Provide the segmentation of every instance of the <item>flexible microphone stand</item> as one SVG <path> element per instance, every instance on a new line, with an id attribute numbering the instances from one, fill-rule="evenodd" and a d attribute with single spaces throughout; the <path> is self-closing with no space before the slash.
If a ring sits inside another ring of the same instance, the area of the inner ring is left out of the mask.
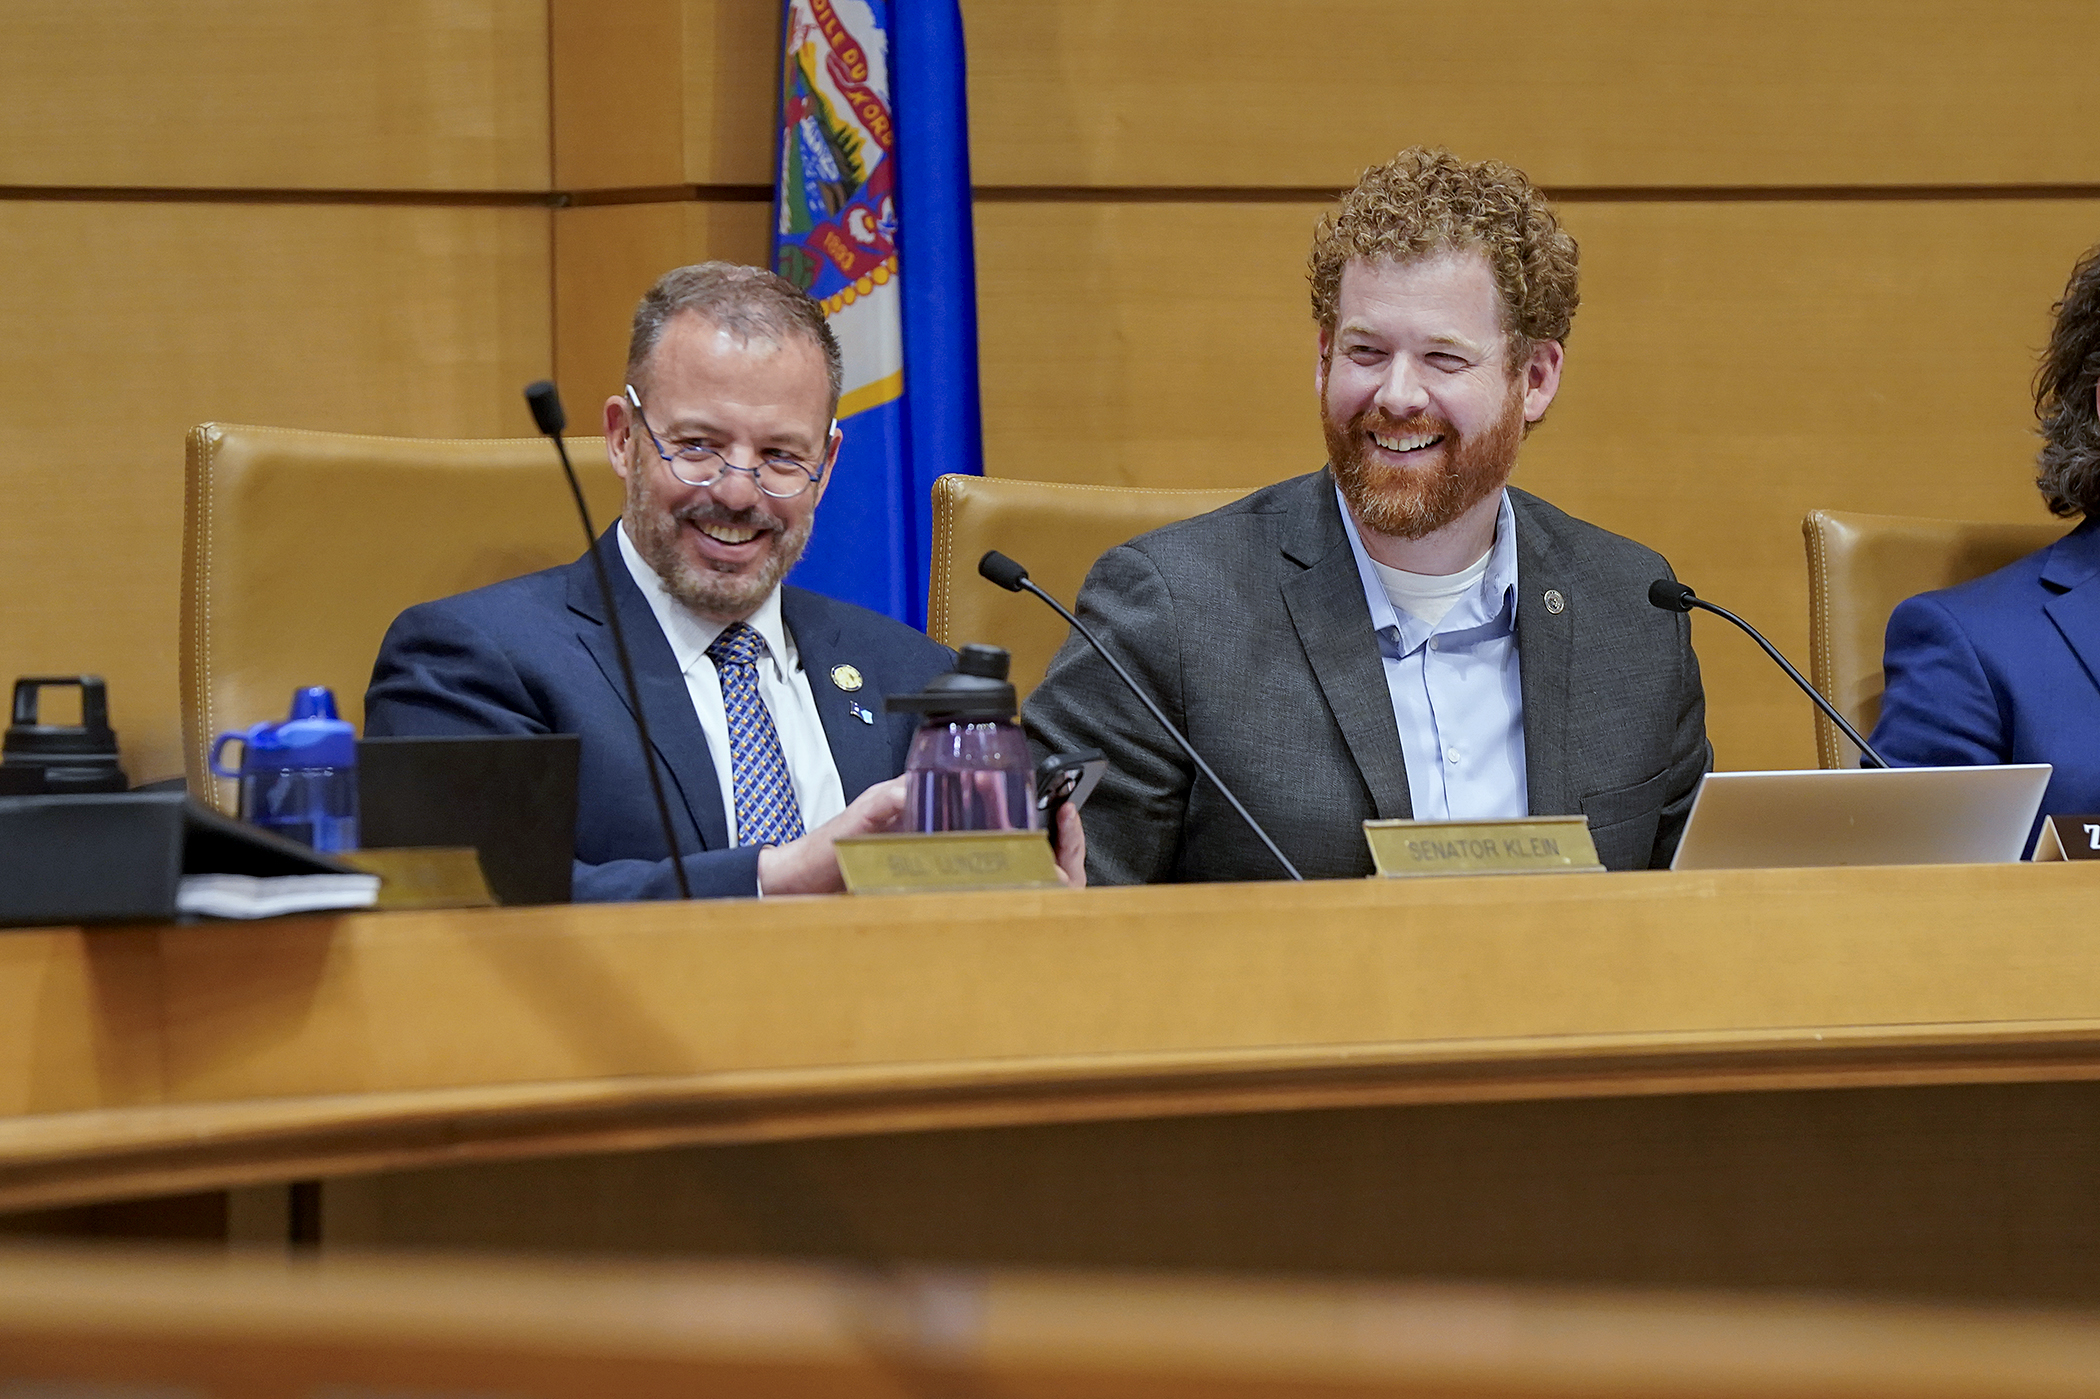
<path id="1" fill-rule="evenodd" d="M 531 384 L 523 391 L 538 429 L 553 442 L 571 489 L 585 537 L 630 704 L 655 805 L 681 900 L 693 897 L 666 800 L 630 655 L 597 535 L 581 488 L 560 435 L 568 424 L 555 384 L 542 380 Z"/>
<path id="2" fill-rule="evenodd" d="M 1122 665 L 1078 618 L 1047 592 L 1031 581 L 1024 566 L 997 551 L 989 551 L 980 559 L 979 572 L 985 578 L 1010 592 L 1028 591 L 1049 605 L 1093 647 L 1196 766 L 1202 775 L 1213 784 L 1294 881 L 1303 881 L 1302 875 L 1230 789 Z"/>
<path id="3" fill-rule="evenodd" d="M 1872 766 L 1885 769 L 1891 767 L 1820 692 L 1755 628 L 1732 612 L 1699 598 L 1690 586 L 1668 579 L 1659 579 L 1651 584 L 1648 594 L 1650 604 L 1662 610 L 1683 613 L 1696 608 L 1718 615 L 1747 633 L 1865 756 Z"/>

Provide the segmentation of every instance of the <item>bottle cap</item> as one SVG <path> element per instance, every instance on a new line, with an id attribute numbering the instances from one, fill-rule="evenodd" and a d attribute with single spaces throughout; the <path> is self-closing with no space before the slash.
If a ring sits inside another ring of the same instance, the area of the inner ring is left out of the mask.
<path id="1" fill-rule="evenodd" d="M 356 760 L 356 735 L 354 726 L 338 717 L 334 698 L 329 688 L 316 686 L 295 691 L 287 720 L 260 722 L 246 730 L 221 735 L 214 747 L 214 758 L 220 745 L 231 738 L 243 741 L 242 766 L 237 774 L 218 769 L 223 776 L 244 776 L 287 769 L 352 768 Z"/>
<path id="2" fill-rule="evenodd" d="M 85 675 L 68 677 L 38 676 L 18 678 L 13 689 L 11 722 L 0 742 L 0 764 L 13 768 L 40 770 L 41 781 L 33 789 L 46 792 L 97 792 L 125 790 L 128 784 L 120 768 L 117 738 L 109 723 L 105 681 L 99 676 Z M 77 725 L 43 724 L 39 715 L 39 694 L 44 687 L 78 687 L 81 693 L 81 723 Z"/>
<path id="3" fill-rule="evenodd" d="M 1009 682 L 1010 654 L 1002 648 L 970 643 L 960 649 L 955 670 L 930 680 L 922 693 L 889 696 L 884 700 L 887 712 L 920 712 L 936 718 L 999 722 L 1012 719 L 1019 708 L 1015 687 Z"/>

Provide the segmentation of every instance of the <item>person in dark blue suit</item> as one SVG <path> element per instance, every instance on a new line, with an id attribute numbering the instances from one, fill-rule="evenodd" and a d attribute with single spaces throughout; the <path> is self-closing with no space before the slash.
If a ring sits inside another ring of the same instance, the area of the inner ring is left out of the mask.
<path id="1" fill-rule="evenodd" d="M 780 583 L 806 545 L 840 442 L 841 352 L 820 308 L 791 283 L 759 269 L 711 263 L 668 272 L 639 304 L 630 343 L 626 389 L 604 405 L 608 457 L 627 487 L 623 516 L 596 544 L 606 561 L 690 884 L 698 896 L 827 892 L 840 888 L 834 841 L 889 828 L 903 807 L 902 773 L 916 718 L 884 713 L 885 694 L 914 692 L 953 666 L 954 654 L 911 628 L 867 610 Z M 579 902 L 676 897 L 676 883 L 589 555 L 573 563 L 409 609 L 388 630 L 365 699 L 369 736 L 574 733 L 582 738 L 573 889 Z M 1060 825 L 1061 864 L 1082 881 L 1083 842 L 1074 813 Z"/>
<path id="2" fill-rule="evenodd" d="M 2081 258 L 2055 311 L 2055 329 L 2035 383 L 2042 440 L 2037 483 L 2053 514 L 2084 519 L 2060 541 L 1984 578 L 1905 600 L 1892 614 L 1885 639 L 1885 695 L 1871 744 L 1897 765 L 1960 765 L 2047 762 L 2055 767 L 2041 807 L 2043 815 L 2100 812 L 2100 247 Z"/>

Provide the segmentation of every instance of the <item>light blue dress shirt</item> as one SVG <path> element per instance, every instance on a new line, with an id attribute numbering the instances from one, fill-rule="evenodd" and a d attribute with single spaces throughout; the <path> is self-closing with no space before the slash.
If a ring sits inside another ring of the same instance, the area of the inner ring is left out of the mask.
<path id="1" fill-rule="evenodd" d="M 1352 516 L 1337 495 L 1377 637 L 1406 765 L 1415 820 L 1521 817 L 1529 815 L 1519 665 L 1515 641 L 1516 569 L 1514 513 L 1505 490 L 1500 497 L 1494 543 L 1481 581 L 1433 626 L 1412 613 L 1394 607 L 1364 547 Z"/>

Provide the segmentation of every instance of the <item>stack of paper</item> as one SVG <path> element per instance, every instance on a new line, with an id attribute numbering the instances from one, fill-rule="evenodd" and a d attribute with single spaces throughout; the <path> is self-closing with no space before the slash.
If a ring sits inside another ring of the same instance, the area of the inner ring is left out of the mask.
<path id="1" fill-rule="evenodd" d="M 182 876 L 176 893 L 179 913 L 235 919 L 252 919 L 304 912 L 364 908 L 376 904 L 381 877 L 370 874 L 315 874 L 260 877 L 221 873 Z"/>

